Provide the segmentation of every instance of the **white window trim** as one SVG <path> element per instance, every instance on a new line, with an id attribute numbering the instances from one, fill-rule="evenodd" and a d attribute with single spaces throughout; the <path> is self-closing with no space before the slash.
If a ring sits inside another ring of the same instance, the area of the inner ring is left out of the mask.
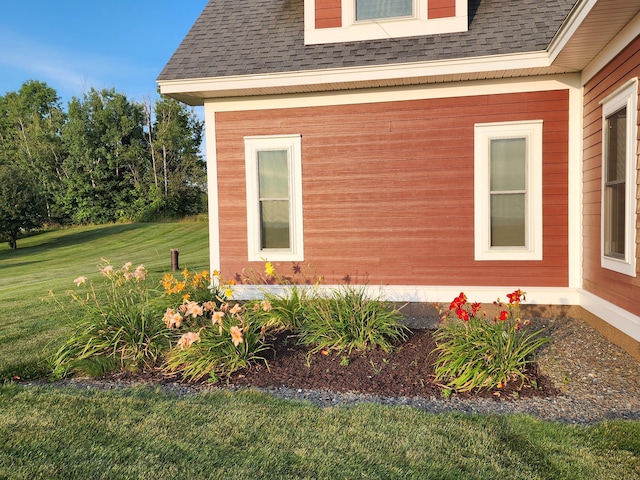
<path id="1" fill-rule="evenodd" d="M 431 35 L 447 33 L 463 32 L 468 30 L 468 0 L 456 0 L 455 7 L 456 15 L 452 17 L 428 19 L 428 0 L 414 0 L 414 15 L 410 17 L 404 17 L 355 21 L 355 0 L 342 0 L 342 27 L 315 29 L 315 0 L 304 0 L 305 45 L 358 41 Z"/>
<path id="2" fill-rule="evenodd" d="M 543 253 L 542 148 L 542 120 L 475 124 L 474 133 L 474 233 L 475 261 L 503 260 L 542 260 Z M 526 181 L 527 187 L 525 247 L 492 247 L 490 231 L 490 167 L 489 163 L 490 147 L 490 139 L 527 138 L 527 154 Z"/>
<path id="3" fill-rule="evenodd" d="M 247 206 L 247 221 L 248 261 L 304 261 L 303 239 L 302 176 L 301 134 L 290 134 L 288 135 L 250 136 L 244 138 Z M 262 249 L 260 239 L 260 221 L 258 191 L 257 153 L 264 150 L 287 150 L 288 155 L 290 200 L 289 204 L 290 232 L 290 249 Z"/>
<path id="4" fill-rule="evenodd" d="M 601 267 L 630 276 L 636 277 L 636 203 L 637 185 L 636 181 L 637 169 L 636 159 L 637 115 L 638 79 L 634 78 L 601 101 L 602 109 L 602 145 L 601 226 Z M 606 117 L 626 106 L 627 110 L 627 132 L 626 182 L 625 209 L 626 213 L 625 226 L 625 250 L 624 259 L 618 259 L 611 257 L 605 256 L 605 187 Z"/>

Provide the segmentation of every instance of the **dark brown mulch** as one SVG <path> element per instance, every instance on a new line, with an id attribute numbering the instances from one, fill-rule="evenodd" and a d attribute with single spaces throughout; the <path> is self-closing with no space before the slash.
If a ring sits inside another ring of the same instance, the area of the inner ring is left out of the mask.
<path id="1" fill-rule="evenodd" d="M 272 349 L 265 355 L 269 367 L 262 363 L 255 364 L 251 369 L 234 374 L 228 381 L 233 385 L 265 388 L 270 387 L 328 390 L 336 392 L 352 392 L 387 397 L 442 397 L 442 387 L 433 382 L 433 364 L 436 357 L 434 352 L 435 344 L 430 330 L 413 330 L 406 341 L 396 346 L 392 352 L 376 351 L 347 353 L 329 352 L 310 354 L 305 347 L 297 346 L 295 337 L 284 334 L 271 339 Z M 522 387 L 520 380 L 510 382 L 502 389 L 469 394 L 458 394 L 459 398 L 480 397 L 501 399 L 519 397 L 545 397 L 559 394 L 550 379 L 537 373 L 535 365 L 527 373 L 528 379 Z"/>

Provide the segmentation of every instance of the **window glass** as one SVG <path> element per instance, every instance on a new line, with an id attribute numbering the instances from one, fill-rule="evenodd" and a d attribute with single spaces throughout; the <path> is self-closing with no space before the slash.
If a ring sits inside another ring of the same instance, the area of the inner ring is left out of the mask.
<path id="1" fill-rule="evenodd" d="M 525 235 L 525 194 L 506 194 L 504 195 L 492 195 L 491 200 L 491 233 L 491 247 L 516 246 L 526 246 Z"/>
<path id="2" fill-rule="evenodd" d="M 605 140 L 606 146 L 605 157 L 604 214 L 604 255 L 610 257 L 624 259 L 625 253 L 625 243 L 626 233 L 625 229 L 626 217 L 626 146 L 627 142 L 626 133 L 627 116 L 625 107 L 607 117 L 605 121 Z"/>
<path id="3" fill-rule="evenodd" d="M 260 243 L 262 249 L 271 248 L 290 248 L 289 225 L 290 221 L 289 214 L 289 174 L 287 153 L 286 149 L 276 151 L 258 151 L 258 176 L 260 211 Z"/>
<path id="4" fill-rule="evenodd" d="M 526 138 L 510 138 L 508 139 L 491 139 L 491 146 L 490 158 L 491 166 L 491 191 L 525 190 L 526 181 L 525 173 L 526 163 Z"/>
<path id="5" fill-rule="evenodd" d="M 413 15 L 413 0 L 356 0 L 356 20 L 370 20 L 375 19 L 400 17 Z"/>
<path id="6" fill-rule="evenodd" d="M 504 139 L 491 139 L 490 144 L 490 231 L 491 239 L 490 243 L 492 247 L 515 246 L 526 246 L 526 211 L 525 207 L 526 197 L 526 138 L 506 138 Z"/>

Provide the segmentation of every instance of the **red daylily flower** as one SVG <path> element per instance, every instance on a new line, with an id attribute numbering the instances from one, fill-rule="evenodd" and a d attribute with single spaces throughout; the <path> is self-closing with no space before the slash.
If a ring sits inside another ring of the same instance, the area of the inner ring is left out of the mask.
<path id="1" fill-rule="evenodd" d="M 521 301 L 526 299 L 525 294 L 525 292 L 523 292 L 519 289 L 507 295 L 510 304 L 516 304 L 521 302 Z"/>
<path id="2" fill-rule="evenodd" d="M 469 319 L 469 313 L 465 310 L 461 308 L 458 308 L 456 311 L 456 316 L 457 314 L 458 318 L 464 321 L 468 321 Z"/>

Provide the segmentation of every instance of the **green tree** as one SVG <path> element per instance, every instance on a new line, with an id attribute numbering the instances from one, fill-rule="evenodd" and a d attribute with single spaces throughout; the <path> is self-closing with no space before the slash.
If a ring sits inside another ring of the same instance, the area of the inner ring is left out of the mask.
<path id="1" fill-rule="evenodd" d="M 100 223 L 130 219 L 132 206 L 144 190 L 143 183 L 149 166 L 147 142 L 143 132 L 144 117 L 142 106 L 129 101 L 125 95 L 112 89 L 91 90 L 82 99 L 74 98 L 69 102 L 68 121 L 64 130 L 64 139 L 68 152 L 64 167 L 70 173 L 66 182 L 65 207 L 76 223 Z"/>
<path id="2" fill-rule="evenodd" d="M 46 204 L 42 193 L 35 178 L 16 165 L 8 163 L 0 166 L 0 235 L 7 239 L 12 249 L 16 249 L 18 235 L 42 226 L 46 212 Z"/>
<path id="3" fill-rule="evenodd" d="M 201 198 L 206 190 L 206 166 L 200 150 L 203 136 L 203 122 L 198 120 L 194 112 L 185 105 L 168 97 L 162 97 L 156 101 L 154 110 L 155 120 L 151 128 L 151 150 L 155 159 L 156 168 L 160 170 L 156 175 L 161 179 L 161 183 L 158 187 L 163 196 L 167 213 L 174 215 L 196 214 L 204 210 Z"/>
<path id="4" fill-rule="evenodd" d="M 56 91 L 43 82 L 35 81 L 26 81 L 18 92 L 10 92 L 0 99 L 0 163 L 12 163 L 33 174 L 46 206 L 46 216 L 49 221 L 58 220 L 59 214 L 55 207 L 62 192 L 62 185 L 65 174 L 63 167 L 64 153 L 61 134 L 65 119 L 65 115 L 60 104 Z"/>

